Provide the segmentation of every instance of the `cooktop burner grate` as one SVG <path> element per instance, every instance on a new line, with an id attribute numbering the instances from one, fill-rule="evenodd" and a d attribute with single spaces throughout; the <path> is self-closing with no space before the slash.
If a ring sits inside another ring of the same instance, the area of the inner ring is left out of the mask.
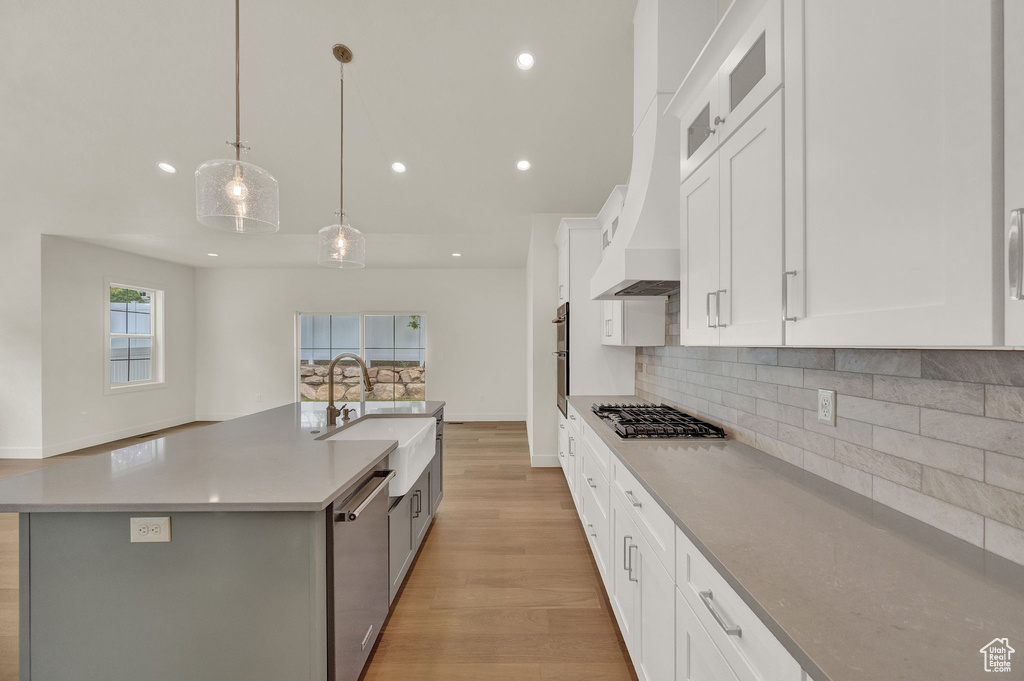
<path id="1" fill-rule="evenodd" d="M 607 422 L 619 436 L 626 439 L 643 438 L 707 438 L 726 439 L 726 434 L 722 428 L 665 405 L 635 404 L 593 404 L 592 411 Z"/>

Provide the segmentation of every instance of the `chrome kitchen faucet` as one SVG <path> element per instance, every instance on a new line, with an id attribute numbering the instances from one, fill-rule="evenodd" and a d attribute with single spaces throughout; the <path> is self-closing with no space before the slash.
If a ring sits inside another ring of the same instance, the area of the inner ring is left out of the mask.
<path id="1" fill-rule="evenodd" d="M 335 368 L 338 362 L 343 359 L 348 358 L 355 360 L 361 366 L 366 391 L 370 391 L 372 388 L 370 379 L 365 362 L 360 356 L 353 353 L 342 353 L 333 358 L 328 370 L 328 380 L 329 402 L 327 409 L 327 425 L 332 426 L 337 425 L 337 418 L 342 414 L 342 410 L 335 406 L 334 389 L 335 382 L 334 373 Z"/>

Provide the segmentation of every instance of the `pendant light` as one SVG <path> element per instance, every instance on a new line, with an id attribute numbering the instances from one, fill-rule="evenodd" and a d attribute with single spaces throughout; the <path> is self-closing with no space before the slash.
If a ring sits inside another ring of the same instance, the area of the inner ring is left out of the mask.
<path id="1" fill-rule="evenodd" d="M 240 101 L 239 0 L 235 0 L 235 115 L 236 133 L 234 142 L 226 142 L 235 148 L 235 158 L 211 160 L 200 165 L 196 171 L 196 213 L 198 222 L 209 227 L 237 233 L 266 233 L 277 232 L 280 226 L 278 182 L 268 171 L 242 160 L 242 154 L 250 149 L 243 142 L 240 131 Z"/>
<path id="2" fill-rule="evenodd" d="M 344 64 L 351 62 L 353 54 L 349 48 L 340 44 L 333 46 L 333 54 L 341 65 L 341 127 L 339 166 L 340 175 L 339 192 L 339 210 L 340 224 L 333 224 L 319 229 L 319 247 L 318 264 L 328 267 L 343 268 L 362 268 L 365 264 L 365 237 L 360 231 L 349 225 L 344 211 L 343 194 L 344 87 Z"/>

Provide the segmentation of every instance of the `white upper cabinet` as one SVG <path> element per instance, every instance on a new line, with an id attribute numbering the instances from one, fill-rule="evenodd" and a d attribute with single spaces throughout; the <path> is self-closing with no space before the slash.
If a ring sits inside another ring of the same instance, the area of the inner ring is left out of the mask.
<path id="1" fill-rule="evenodd" d="M 784 341 L 782 315 L 784 228 L 782 60 L 782 0 L 734 4 L 669 107 L 682 120 L 680 213 L 681 229 L 681 343 L 685 345 L 781 345 Z"/>
<path id="2" fill-rule="evenodd" d="M 992 257 L 1003 237 L 1003 217 L 994 209 L 1002 143 L 995 106 L 998 96 L 998 50 L 993 31 L 997 3 L 956 0 L 787 0 L 785 5 L 786 139 L 786 270 L 795 271 L 789 281 L 788 310 L 797 321 L 787 322 L 786 344 L 810 346 L 983 346 L 1003 343 L 996 331 L 994 286 L 999 261 Z M 1008 12 L 1017 12 L 1015 0 L 1006 4 Z"/>
<path id="3" fill-rule="evenodd" d="M 1005 209 L 1002 220 L 1006 230 L 1006 276 L 1000 286 L 1005 303 L 1005 320 L 1006 346 L 1024 347 L 1024 287 L 1022 269 L 1024 261 L 1024 241 L 1021 237 L 1024 230 L 1024 3 L 1014 0 L 1004 4 L 1004 93 L 1005 157 L 1004 161 Z M 1019 211 L 1014 221 L 1013 211 Z"/>
<path id="4" fill-rule="evenodd" d="M 782 92 L 777 92 L 766 104 L 749 118 L 719 149 L 720 232 L 719 285 L 715 301 L 722 346 L 781 345 L 783 341 L 782 303 L 783 251 L 783 111 Z"/>
<path id="5" fill-rule="evenodd" d="M 716 154 L 681 184 L 680 213 L 682 229 L 680 245 L 682 278 L 681 284 L 680 337 L 682 345 L 717 345 L 719 341 L 719 330 L 716 320 L 717 312 L 712 303 L 719 288 L 719 223 L 720 201 L 718 159 Z"/>
<path id="6" fill-rule="evenodd" d="M 781 0 L 770 0 L 766 2 L 745 2 L 741 1 L 732 6 L 668 108 L 681 119 L 680 179 L 684 180 L 742 125 L 782 84 L 782 13 Z"/>

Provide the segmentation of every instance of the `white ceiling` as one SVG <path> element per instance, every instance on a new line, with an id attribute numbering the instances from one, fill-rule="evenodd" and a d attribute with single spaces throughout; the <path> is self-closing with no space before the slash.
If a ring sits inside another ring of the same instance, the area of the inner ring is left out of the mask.
<path id="1" fill-rule="evenodd" d="M 0 220 L 31 221 L 32 228 L 196 266 L 315 266 L 316 230 L 336 220 L 338 173 L 338 65 L 330 50 L 339 41 L 354 49 L 354 62 L 346 67 L 346 208 L 352 224 L 367 234 L 368 267 L 523 267 L 532 213 L 597 211 L 614 185 L 628 178 L 631 145 L 633 0 L 305 0 L 301 2 L 242 0 L 242 135 L 253 148 L 249 159 L 276 175 L 281 187 L 281 231 L 271 236 L 222 234 L 198 225 L 194 213 L 194 168 L 206 159 L 229 156 L 234 133 L 233 60 L 233 3 L 229 0 L 63 2 L 0 0 Z M 535 53 L 537 64 L 529 73 L 516 70 L 512 60 L 522 49 Z M 389 170 L 394 159 L 409 166 L 404 176 Z M 173 176 L 156 169 L 161 160 L 179 168 Z M 521 173 L 514 163 L 529 158 L 534 168 Z"/>

